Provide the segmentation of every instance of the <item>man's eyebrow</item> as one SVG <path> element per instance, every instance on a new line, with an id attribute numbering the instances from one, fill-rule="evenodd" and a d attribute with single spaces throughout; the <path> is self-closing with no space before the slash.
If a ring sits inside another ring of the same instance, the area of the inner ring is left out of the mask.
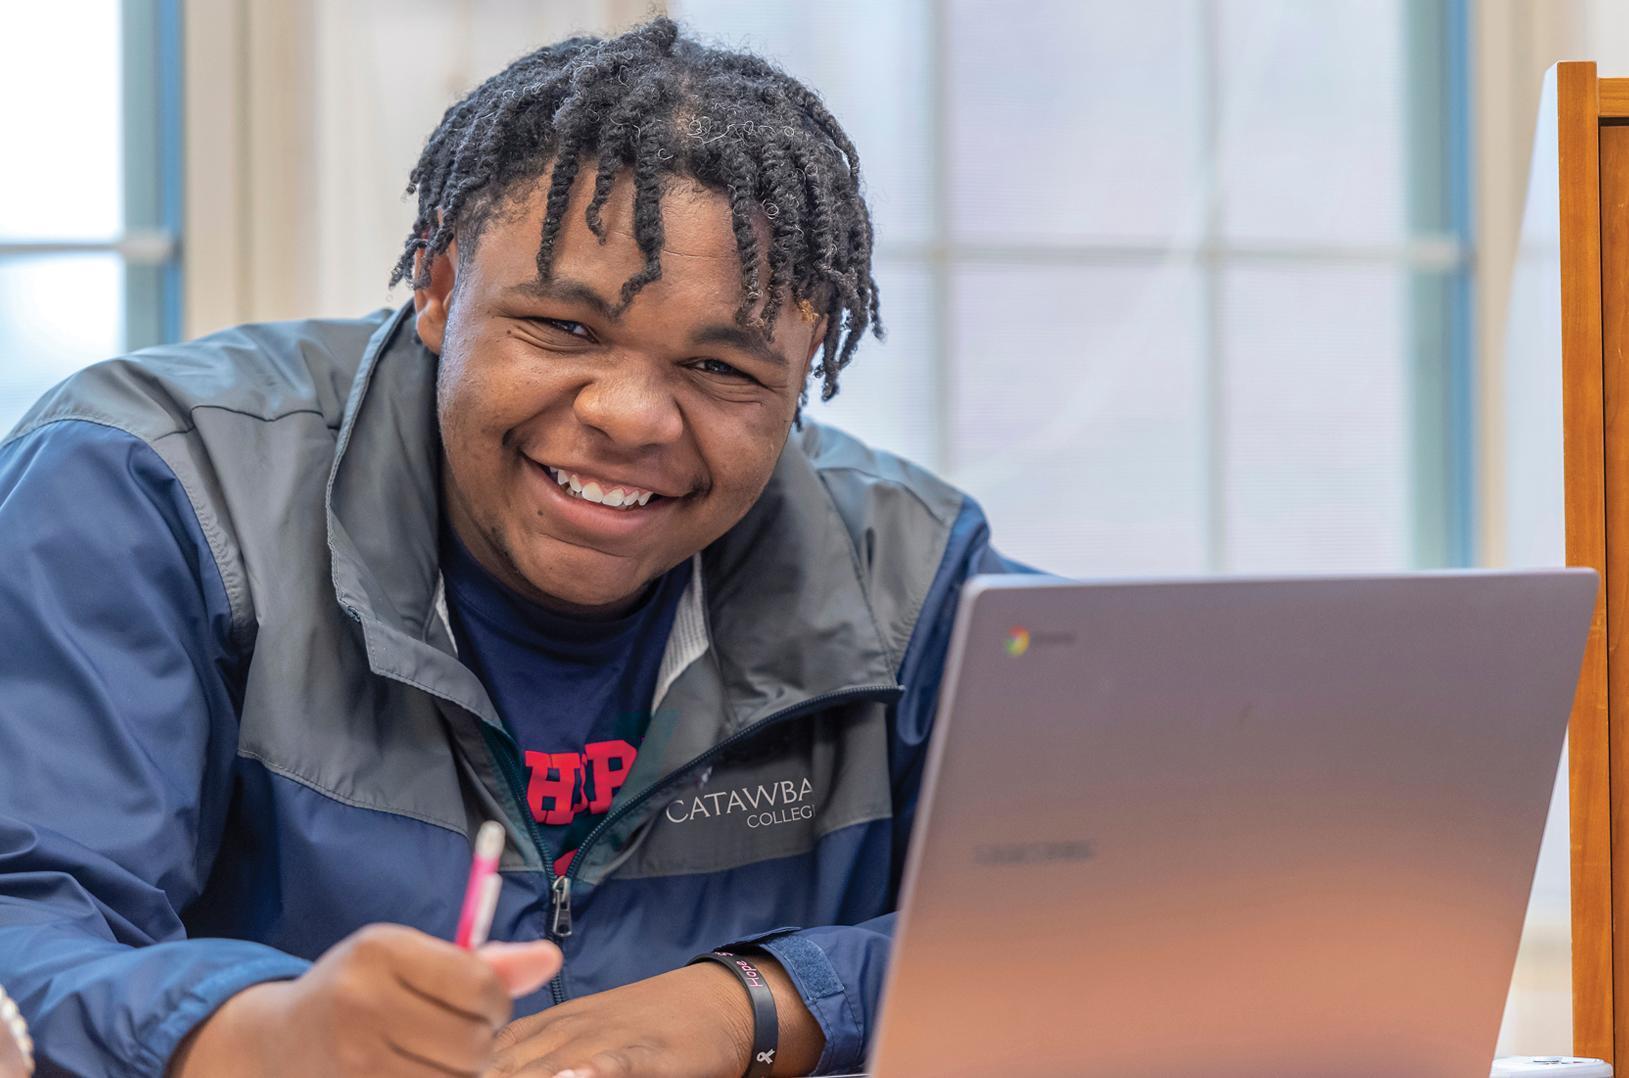
<path id="1" fill-rule="evenodd" d="M 548 280 L 535 278 L 513 285 L 505 290 L 505 294 L 522 296 L 529 298 L 578 303 L 589 308 L 599 317 L 608 322 L 618 322 L 619 318 L 611 303 L 590 286 L 585 283 L 567 278 L 552 278 Z"/>
<path id="2" fill-rule="evenodd" d="M 770 346 L 761 332 L 748 330 L 736 325 L 726 324 L 713 324 L 698 330 L 692 337 L 692 344 L 697 345 L 715 344 L 729 346 L 749 353 L 767 363 L 782 367 L 788 366 L 786 358 Z"/>

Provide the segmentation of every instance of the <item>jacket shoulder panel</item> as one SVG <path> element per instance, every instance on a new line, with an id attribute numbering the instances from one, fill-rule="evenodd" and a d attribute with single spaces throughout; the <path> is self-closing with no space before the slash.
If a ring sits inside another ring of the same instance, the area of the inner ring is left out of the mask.
<path id="1" fill-rule="evenodd" d="M 241 325 L 188 342 L 148 349 L 88 366 L 49 390 L 23 417 L 6 441 L 58 419 L 86 419 L 122 429 L 149 442 L 194 428 L 193 412 L 203 408 L 222 409 L 269 421 L 297 413 L 317 413 L 330 428 L 339 426 L 352 380 L 365 347 L 388 313 L 383 311 L 355 320 L 315 320 Z"/>
<path id="2" fill-rule="evenodd" d="M 849 535 L 876 620 L 897 667 L 916 628 L 916 623 L 946 551 L 954 523 L 969 500 L 961 491 L 924 468 L 887 451 L 876 449 L 835 428 L 807 422 L 794 437 L 822 480 Z"/>
<path id="3" fill-rule="evenodd" d="M 185 343 L 145 350 L 87 367 L 50 390 L 29 410 L 1 446 L 53 423 L 78 420 L 115 428 L 147 443 L 169 466 L 186 493 L 224 581 L 232 611 L 235 643 L 244 647 L 252 637 L 257 612 L 241 542 L 244 527 L 261 532 L 264 519 L 283 519 L 289 499 L 320 500 L 321 482 L 298 481 L 309 474 L 325 477 L 354 374 L 370 340 L 391 312 L 383 311 L 356 320 L 321 320 L 243 325 Z M 245 504 L 254 508 L 252 519 L 240 519 Z"/>

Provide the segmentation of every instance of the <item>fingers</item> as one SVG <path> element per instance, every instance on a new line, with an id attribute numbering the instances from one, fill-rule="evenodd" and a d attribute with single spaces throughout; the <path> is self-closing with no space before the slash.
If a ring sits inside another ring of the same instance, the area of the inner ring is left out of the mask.
<path id="1" fill-rule="evenodd" d="M 527 943 L 488 943 L 476 953 L 492 970 L 511 998 L 518 998 L 537 990 L 557 973 L 562 963 L 562 954 L 556 945 L 546 940 Z"/>
<path id="2" fill-rule="evenodd" d="M 483 1019 L 461 1014 L 427 1000 L 414 989 L 403 985 L 387 995 L 384 1003 L 394 1019 L 384 1031 L 385 1042 L 394 1051 L 411 1060 L 416 1060 L 447 1073 L 462 1074 L 478 1073 L 491 1059 L 495 1050 L 495 1028 Z"/>
<path id="3" fill-rule="evenodd" d="M 511 1009 L 510 995 L 489 964 L 449 942 L 401 925 L 373 925 L 358 932 L 355 938 L 359 956 L 389 969 L 395 980 L 425 999 L 459 1015 L 484 1022 L 494 1030 L 508 1019 Z"/>
<path id="4" fill-rule="evenodd" d="M 440 1078 L 444 1076 L 456 1076 L 460 1078 L 477 1078 L 483 1072 L 478 1068 L 450 1066 L 420 1055 L 411 1049 L 398 1045 L 387 1036 L 386 1047 L 390 1056 L 389 1073 L 422 1076 L 426 1078 Z"/>
<path id="5" fill-rule="evenodd" d="M 517 1074 L 552 1074 L 568 1065 L 564 1058 L 574 1044 L 581 1047 L 583 1037 L 589 1034 L 591 1027 L 571 1012 L 552 1008 L 511 1022 L 498 1032 L 494 1042 L 495 1052 L 488 1076 L 505 1076 Z M 587 1054 L 579 1050 L 574 1057 L 580 1061 Z M 554 1070 L 546 1070 L 549 1061 L 553 1062 Z"/>
<path id="6" fill-rule="evenodd" d="M 675 1073 L 669 1060 L 649 1048 L 636 1045 L 624 1048 L 600 1051 L 585 1059 L 566 1050 L 530 1062 L 520 1069 L 509 1073 L 538 1078 L 632 1078 L 636 1075 L 646 1078 L 654 1078 Z"/>
<path id="7" fill-rule="evenodd" d="M 566 1015 L 548 1022 L 546 1010 L 541 1023 L 531 1023 L 524 1019 L 511 1024 L 498 1038 L 497 1049 L 485 1078 L 506 1078 L 520 1074 L 532 1078 L 551 1078 L 564 1074 L 578 1078 L 660 1078 L 669 1074 L 689 1078 L 712 1069 L 683 1064 L 684 1053 L 661 1048 L 663 1042 L 638 1036 L 625 1029 L 607 1030 L 603 1023 L 583 1014 Z M 504 1034 L 519 1030 L 523 1024 L 531 1027 L 530 1032 L 521 1032 L 518 1038 Z"/>
<path id="8" fill-rule="evenodd" d="M 626 1078 L 635 1074 L 646 1074 L 661 1073 L 652 1067 L 640 1068 L 640 1057 L 646 1054 L 638 1048 L 610 1051 L 597 1053 L 583 1065 L 576 1066 L 565 1072 L 573 1078 Z"/>

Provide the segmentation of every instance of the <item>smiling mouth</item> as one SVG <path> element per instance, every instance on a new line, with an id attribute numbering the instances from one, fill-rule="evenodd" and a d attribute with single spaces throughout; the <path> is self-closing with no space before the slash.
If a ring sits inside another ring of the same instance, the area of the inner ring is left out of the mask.
<path id="1" fill-rule="evenodd" d="M 610 508 L 625 511 L 639 510 L 654 502 L 661 502 L 665 497 L 650 491 L 623 485 L 609 486 L 593 479 L 585 480 L 576 473 L 545 465 L 545 469 L 568 496 Z"/>

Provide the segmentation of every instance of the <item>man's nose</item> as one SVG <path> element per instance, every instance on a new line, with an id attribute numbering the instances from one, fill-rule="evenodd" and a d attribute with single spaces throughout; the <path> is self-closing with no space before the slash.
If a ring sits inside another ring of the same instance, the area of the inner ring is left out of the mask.
<path id="1" fill-rule="evenodd" d="M 578 391 L 574 403 L 574 411 L 580 422 L 599 431 L 618 444 L 633 447 L 671 443 L 681 437 L 683 418 L 670 387 L 660 373 L 638 362 L 625 361 L 609 364 Z"/>

